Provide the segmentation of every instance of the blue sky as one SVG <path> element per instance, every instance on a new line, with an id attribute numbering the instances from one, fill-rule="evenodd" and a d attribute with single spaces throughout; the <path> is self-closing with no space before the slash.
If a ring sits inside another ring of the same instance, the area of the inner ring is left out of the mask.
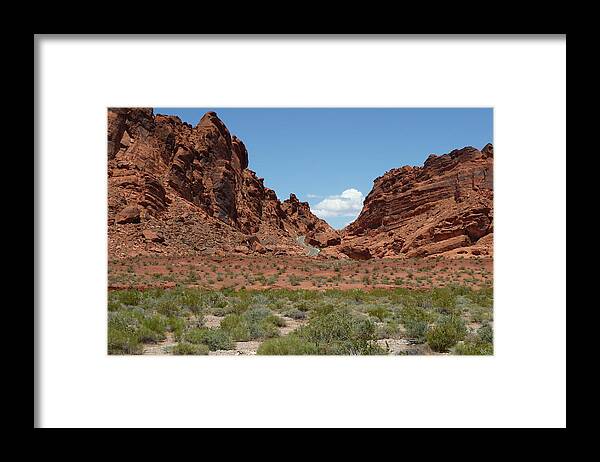
<path id="1" fill-rule="evenodd" d="M 341 228 L 355 219 L 360 209 L 362 201 L 372 188 L 373 180 L 390 169 L 408 165 L 421 166 L 429 154 L 443 154 L 455 149 L 471 145 L 479 149 L 493 140 L 493 110 L 488 108 L 210 108 L 155 108 L 154 113 L 174 115 L 195 126 L 206 111 L 215 111 L 231 132 L 245 143 L 249 154 L 249 167 L 265 180 L 265 186 L 274 189 L 281 200 L 288 198 L 290 193 L 295 193 L 300 200 L 309 202 L 314 213 L 327 221 L 335 228 Z"/>

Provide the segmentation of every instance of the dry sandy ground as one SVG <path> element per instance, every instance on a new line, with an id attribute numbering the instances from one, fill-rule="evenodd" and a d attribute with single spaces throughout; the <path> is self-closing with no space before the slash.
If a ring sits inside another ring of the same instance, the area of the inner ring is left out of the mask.
<path id="1" fill-rule="evenodd" d="M 322 290 L 331 288 L 342 289 L 362 289 L 402 287 L 423 289 L 451 284 L 458 284 L 475 287 L 492 282 L 493 262 L 492 257 L 478 257 L 445 259 L 441 258 L 357 260 L 337 260 L 306 257 L 275 257 L 271 256 L 253 257 L 236 256 L 224 257 L 205 257 L 184 258 L 174 257 L 136 257 L 109 262 L 109 289 L 164 287 L 173 287 L 179 283 L 185 286 L 211 289 L 234 288 L 258 289 L 275 288 L 308 289 Z"/>

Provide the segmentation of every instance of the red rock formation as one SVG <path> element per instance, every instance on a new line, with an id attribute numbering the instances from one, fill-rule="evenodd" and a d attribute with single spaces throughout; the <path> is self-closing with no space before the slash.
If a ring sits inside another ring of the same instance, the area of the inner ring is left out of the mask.
<path id="1" fill-rule="evenodd" d="M 300 202 L 294 194 L 290 194 L 290 197 L 282 203 L 282 209 L 286 217 L 285 226 L 289 226 L 291 231 L 297 234 L 307 236 L 306 243 L 319 248 L 338 245 L 341 241 L 339 233 L 333 229 L 323 220 L 317 217 L 310 211 L 310 205 L 306 202 Z"/>
<path id="2" fill-rule="evenodd" d="M 294 239 L 300 235 L 322 247 L 339 243 L 339 235 L 328 224 L 311 213 L 308 204 L 299 202 L 294 195 L 281 204 L 274 191 L 264 186 L 263 180 L 248 168 L 248 153 L 242 141 L 230 134 L 227 128 L 214 112 L 207 112 L 194 128 L 174 116 L 154 115 L 151 108 L 110 108 L 108 112 L 108 195 L 109 254 L 115 257 L 151 252 L 173 255 L 185 255 L 200 252 L 244 252 L 244 246 L 250 252 L 264 253 L 268 251 L 301 254 L 305 251 Z M 256 240 L 248 240 L 248 235 L 253 235 Z"/>
<path id="3" fill-rule="evenodd" d="M 365 200 L 359 217 L 344 230 L 339 250 L 352 258 L 361 259 L 404 256 L 409 257 L 420 257 L 442 254 L 449 256 L 458 255 L 488 255 L 492 253 L 493 213 L 493 147 L 490 143 L 480 151 L 472 147 L 466 147 L 440 156 L 430 155 L 422 167 L 404 167 L 391 170 L 374 181 L 374 187 Z"/>

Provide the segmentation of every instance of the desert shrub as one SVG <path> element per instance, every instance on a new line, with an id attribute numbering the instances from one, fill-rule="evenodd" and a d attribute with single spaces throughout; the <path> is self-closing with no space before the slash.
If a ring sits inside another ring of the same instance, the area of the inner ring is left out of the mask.
<path id="1" fill-rule="evenodd" d="M 223 293 L 219 292 L 211 292 L 207 294 L 206 301 L 209 306 L 215 310 L 224 310 L 228 305 L 227 298 Z"/>
<path id="2" fill-rule="evenodd" d="M 243 319 L 247 321 L 252 323 L 256 323 L 268 318 L 271 314 L 271 311 L 267 308 L 261 307 L 257 307 L 251 309 L 247 311 L 242 315 Z"/>
<path id="3" fill-rule="evenodd" d="M 181 290 L 178 295 L 178 300 L 182 308 L 190 311 L 195 314 L 199 314 L 203 312 L 204 306 L 206 303 L 205 299 L 202 293 L 197 290 L 188 289 L 184 290 Z"/>
<path id="4" fill-rule="evenodd" d="M 174 347 L 172 351 L 172 355 L 208 355 L 209 351 L 209 347 L 204 344 L 194 344 L 185 342 L 181 342 Z"/>
<path id="5" fill-rule="evenodd" d="M 124 305 L 135 306 L 139 304 L 142 299 L 142 293 L 137 290 L 123 290 L 119 291 L 115 291 L 114 293 L 117 300 Z"/>
<path id="6" fill-rule="evenodd" d="M 279 334 L 277 327 L 271 322 L 267 319 L 263 319 L 262 321 L 257 322 L 249 323 L 248 327 L 249 329 L 251 339 L 266 338 L 270 338 L 277 337 Z"/>
<path id="7" fill-rule="evenodd" d="M 269 339 L 263 342 L 259 347 L 257 351 L 257 355 L 315 355 L 319 353 L 315 344 L 304 339 L 297 335 L 291 334 L 286 336 L 277 338 Z"/>
<path id="8" fill-rule="evenodd" d="M 117 311 L 122 308 L 121 302 L 117 300 L 111 299 L 109 297 L 108 304 L 108 311 L 113 311 L 111 312 Z"/>
<path id="9" fill-rule="evenodd" d="M 167 318 L 167 325 L 166 329 L 174 334 L 176 340 L 179 341 L 181 338 L 184 330 L 186 326 L 185 320 L 179 317 L 172 316 L 172 317 Z"/>
<path id="10" fill-rule="evenodd" d="M 378 306 L 376 307 L 372 307 L 367 310 L 367 313 L 371 316 L 378 318 L 382 322 L 385 318 L 390 316 L 390 314 L 389 310 L 384 307 Z"/>
<path id="11" fill-rule="evenodd" d="M 311 317 L 309 324 L 298 329 L 297 334 L 306 340 L 313 343 L 317 349 L 318 354 L 333 355 L 340 354 L 380 354 L 384 350 L 376 344 L 377 337 L 375 324 L 370 319 L 361 319 L 342 309 L 337 309 L 324 314 Z"/>
<path id="12" fill-rule="evenodd" d="M 490 321 L 492 319 L 492 315 L 491 308 L 477 305 L 471 305 L 468 309 L 469 314 L 472 320 L 476 322 L 482 323 Z"/>
<path id="13" fill-rule="evenodd" d="M 493 305 L 493 291 L 492 287 L 488 286 L 489 287 L 483 287 L 478 290 L 471 290 L 468 295 L 471 300 L 476 304 L 482 306 L 491 308 Z"/>
<path id="14" fill-rule="evenodd" d="M 165 316 L 174 316 L 179 313 L 180 309 L 177 303 L 173 300 L 169 298 L 163 298 L 156 301 L 156 311 L 161 314 Z"/>
<path id="15" fill-rule="evenodd" d="M 141 354 L 143 347 L 139 336 L 140 322 L 137 316 L 130 312 L 110 312 L 108 322 L 108 354 Z"/>
<path id="16" fill-rule="evenodd" d="M 160 315 L 151 315 L 145 317 L 142 322 L 142 326 L 160 334 L 164 334 L 167 327 L 168 323 L 166 318 Z"/>
<path id="17" fill-rule="evenodd" d="M 225 317 L 225 318 L 221 320 L 220 325 L 221 329 L 228 330 L 229 330 L 240 325 L 243 321 L 243 319 L 240 315 L 236 314 L 230 314 Z"/>
<path id="18" fill-rule="evenodd" d="M 229 350 L 234 348 L 235 346 L 233 341 L 229 334 L 223 329 L 195 328 L 184 333 L 183 337 L 184 341 L 195 344 L 204 344 L 208 346 L 211 351 L 220 350 Z"/>
<path id="19" fill-rule="evenodd" d="M 403 323 L 406 330 L 406 334 L 409 338 L 413 339 L 419 343 L 425 342 L 426 338 L 426 334 L 428 327 L 428 322 L 423 320 L 417 319 L 409 319 Z"/>
<path id="20" fill-rule="evenodd" d="M 284 327 L 286 326 L 286 322 L 284 319 L 277 315 L 272 315 L 272 316 L 268 318 L 270 322 L 276 326 L 277 327 Z"/>
<path id="21" fill-rule="evenodd" d="M 295 302 L 294 306 L 296 309 L 304 312 L 308 312 L 310 309 L 310 308 L 309 304 L 305 301 Z"/>
<path id="22" fill-rule="evenodd" d="M 419 321 L 428 322 L 432 320 L 432 315 L 424 309 L 420 307 L 414 306 L 405 306 L 400 309 L 399 315 L 401 320 L 404 325 L 413 321 Z"/>
<path id="23" fill-rule="evenodd" d="M 493 343 L 493 329 L 491 325 L 487 324 L 478 329 L 477 334 L 481 341 L 488 343 Z"/>
<path id="24" fill-rule="evenodd" d="M 331 313 L 335 310 L 335 306 L 334 305 L 330 303 L 325 303 L 327 304 L 320 304 L 316 305 L 310 314 L 310 317 L 313 318 L 325 316 Z"/>
<path id="25" fill-rule="evenodd" d="M 377 327 L 377 338 L 380 339 L 388 338 L 392 338 L 398 335 L 400 331 L 399 325 L 397 321 L 392 320 L 387 322 L 381 326 Z"/>
<path id="26" fill-rule="evenodd" d="M 252 302 L 250 298 L 246 297 L 233 300 L 232 313 L 239 314 L 241 314 L 248 310 Z"/>
<path id="27" fill-rule="evenodd" d="M 455 306 L 455 291 L 454 287 L 444 287 L 442 288 L 435 288 L 431 290 L 431 298 L 433 305 L 446 309 L 450 312 L 454 312 Z"/>
<path id="28" fill-rule="evenodd" d="M 161 340 L 165 338 L 164 334 L 159 333 L 147 327 L 143 326 L 138 329 L 137 336 L 140 342 L 145 343 L 156 343 Z"/>
<path id="29" fill-rule="evenodd" d="M 446 316 L 441 318 L 433 327 L 429 328 L 426 334 L 426 338 L 427 342 L 432 349 L 437 352 L 444 352 L 464 338 L 466 334 L 466 329 L 463 322 L 460 318 L 453 316 Z"/>
<path id="30" fill-rule="evenodd" d="M 468 339 L 463 342 L 459 342 L 452 350 L 452 353 L 456 355 L 493 355 L 493 347 L 492 343 L 482 341 L 478 338 L 474 338 L 472 339 Z"/>
<path id="31" fill-rule="evenodd" d="M 290 275 L 288 278 L 289 283 L 293 286 L 297 286 L 301 284 L 302 278 L 298 276 L 294 275 Z"/>
<path id="32" fill-rule="evenodd" d="M 235 314 L 231 314 L 225 317 L 221 322 L 220 326 L 224 331 L 228 332 L 231 337 L 237 341 L 246 341 L 259 338 L 270 338 L 278 336 L 277 326 L 286 322 L 278 317 L 273 315 L 269 309 L 260 307 L 249 309 L 249 310 L 240 315 Z"/>
<path id="33" fill-rule="evenodd" d="M 291 308 L 284 312 L 284 315 L 293 319 L 299 320 L 301 319 L 305 319 L 307 316 L 305 311 L 300 310 L 296 308 Z"/>
<path id="34" fill-rule="evenodd" d="M 250 330 L 248 324 L 240 315 L 236 314 L 230 314 L 223 319 L 220 324 L 220 328 L 228 332 L 232 339 L 236 341 L 249 341 L 251 338 Z"/>

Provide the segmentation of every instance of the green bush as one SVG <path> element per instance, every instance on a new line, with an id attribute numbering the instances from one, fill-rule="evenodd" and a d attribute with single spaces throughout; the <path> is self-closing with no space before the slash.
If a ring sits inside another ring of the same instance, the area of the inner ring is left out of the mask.
<path id="1" fill-rule="evenodd" d="M 291 318 L 296 320 L 305 319 L 306 317 L 306 312 L 295 308 L 292 308 L 284 312 L 284 315 Z"/>
<path id="2" fill-rule="evenodd" d="M 294 275 L 290 275 L 288 278 L 289 283 L 293 286 L 297 286 L 301 284 L 302 278 L 298 276 Z"/>
<path id="3" fill-rule="evenodd" d="M 179 341 L 181 337 L 186 326 L 186 323 L 184 319 L 177 317 L 173 316 L 168 318 L 167 319 L 167 329 L 174 334 L 176 340 Z"/>
<path id="4" fill-rule="evenodd" d="M 280 318 L 273 315 L 269 309 L 261 307 L 253 308 L 245 312 L 242 316 L 242 318 L 246 323 L 250 332 L 250 336 L 252 339 L 263 338 L 270 338 L 278 336 L 278 331 L 277 326 L 280 322 Z"/>
<path id="5" fill-rule="evenodd" d="M 209 347 L 204 344 L 196 344 L 181 342 L 174 347 L 172 351 L 172 355 L 208 355 L 209 351 Z"/>
<path id="6" fill-rule="evenodd" d="M 452 349 L 452 353 L 458 355 L 493 355 L 493 345 L 490 343 L 482 341 L 479 339 L 470 339 L 459 343 Z"/>
<path id="7" fill-rule="evenodd" d="M 142 299 L 142 292 L 135 290 L 121 290 L 119 291 L 115 291 L 114 293 L 117 300 L 124 305 L 133 306 L 138 306 Z"/>
<path id="8" fill-rule="evenodd" d="M 296 331 L 302 338 L 314 344 L 317 349 L 318 354 L 332 355 L 343 354 L 379 354 L 384 351 L 376 344 L 377 336 L 375 325 L 370 319 L 360 319 L 350 314 L 347 310 L 337 309 L 325 314 L 312 317 L 309 323 Z"/>
<path id="9" fill-rule="evenodd" d="M 252 339 L 265 338 L 272 338 L 278 336 L 279 332 L 276 326 L 268 319 L 261 320 L 263 321 L 249 323 L 248 326 L 250 332 L 250 336 Z"/>
<path id="10" fill-rule="evenodd" d="M 204 309 L 204 305 L 207 304 L 203 295 L 200 291 L 191 289 L 186 290 L 181 290 L 178 294 L 178 299 L 180 304 L 183 309 L 186 309 L 195 314 L 198 315 L 202 313 Z"/>
<path id="11" fill-rule="evenodd" d="M 156 304 L 156 311 L 161 314 L 165 316 L 174 316 L 178 314 L 180 310 L 179 306 L 174 300 L 168 299 L 159 299 Z"/>
<path id="12" fill-rule="evenodd" d="M 325 303 L 327 304 L 320 304 L 316 305 L 312 311 L 310 312 L 310 316 L 311 318 L 315 318 L 325 316 L 331 313 L 335 310 L 335 306 L 334 305 L 330 303 Z"/>
<path id="13" fill-rule="evenodd" d="M 230 350 L 235 348 L 234 342 L 230 335 L 224 329 L 195 328 L 186 332 L 183 337 L 185 341 L 194 344 L 204 344 L 208 346 L 211 351 L 222 350 Z"/>
<path id="14" fill-rule="evenodd" d="M 137 333 L 137 336 L 140 342 L 145 343 L 157 343 L 165 338 L 164 334 L 159 333 L 145 326 L 141 326 Z"/>
<path id="15" fill-rule="evenodd" d="M 145 317 L 142 322 L 142 326 L 148 329 L 164 336 L 164 333 L 168 325 L 167 319 L 160 315 L 151 315 Z"/>
<path id="16" fill-rule="evenodd" d="M 493 331 L 492 327 L 488 324 L 489 325 L 485 325 L 478 329 L 477 334 L 481 341 L 488 343 L 493 343 Z"/>
<path id="17" fill-rule="evenodd" d="M 108 303 L 108 311 L 111 312 L 117 311 L 121 309 L 122 305 L 120 301 L 112 299 L 109 298 Z"/>
<path id="18" fill-rule="evenodd" d="M 386 338 L 391 338 L 396 336 L 399 334 L 400 330 L 398 322 L 394 320 L 386 321 L 382 326 L 377 327 L 377 338 L 381 339 Z"/>
<path id="19" fill-rule="evenodd" d="M 420 307 L 414 306 L 406 306 L 400 309 L 400 317 L 403 324 L 405 325 L 409 322 L 414 321 L 421 321 L 428 322 L 432 320 L 432 315 L 424 309 Z"/>
<path id="20" fill-rule="evenodd" d="M 308 303 L 306 301 L 302 301 L 294 304 L 295 308 L 300 311 L 305 312 L 309 311 L 310 307 Z"/>
<path id="21" fill-rule="evenodd" d="M 140 321 L 133 313 L 127 312 L 118 312 L 116 313 L 109 313 L 108 328 L 108 354 L 114 355 L 123 354 L 141 354 L 143 350 L 143 346 L 139 336 Z"/>
<path id="22" fill-rule="evenodd" d="M 367 310 L 367 313 L 371 316 L 378 318 L 382 322 L 385 318 L 390 316 L 390 314 L 389 310 L 383 307 L 379 306 L 375 307 L 372 307 Z"/>
<path id="23" fill-rule="evenodd" d="M 316 345 L 296 335 L 291 334 L 286 336 L 267 340 L 260 345 L 257 352 L 258 355 L 316 355 L 318 352 Z"/>
<path id="24" fill-rule="evenodd" d="M 247 341 L 251 340 L 251 336 L 250 331 L 248 324 L 240 315 L 236 314 L 229 314 L 222 320 L 220 324 L 220 328 L 228 332 L 231 337 L 236 341 Z"/>
<path id="25" fill-rule="evenodd" d="M 406 334 L 409 338 L 413 339 L 419 343 L 423 343 L 426 339 L 426 335 L 428 327 L 428 322 L 423 320 L 415 319 L 409 319 L 403 323 L 406 329 Z"/>
<path id="26" fill-rule="evenodd" d="M 231 314 L 227 316 L 221 321 L 220 328 L 227 332 L 231 337 L 237 341 L 247 341 L 253 339 L 266 338 L 270 338 L 278 336 L 278 331 L 277 327 L 285 324 L 284 320 L 272 314 L 268 309 L 259 307 L 253 308 L 240 315 L 236 314 Z"/>
<path id="27" fill-rule="evenodd" d="M 426 336 L 427 342 L 433 351 L 440 352 L 445 352 L 466 336 L 466 329 L 463 322 L 460 318 L 453 316 L 447 316 L 441 318 L 436 324 L 427 331 Z"/>

